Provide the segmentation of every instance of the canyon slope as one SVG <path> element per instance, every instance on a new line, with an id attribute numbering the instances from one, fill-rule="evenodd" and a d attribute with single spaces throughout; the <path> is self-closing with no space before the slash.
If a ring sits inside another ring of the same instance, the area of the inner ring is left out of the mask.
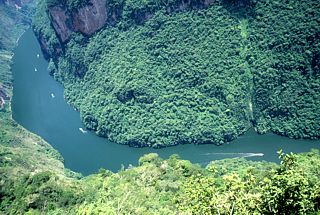
<path id="1" fill-rule="evenodd" d="M 201 144 L 206 143 L 221 144 L 233 140 L 253 126 L 259 133 L 273 132 L 293 138 L 319 138 L 320 114 L 318 108 L 320 104 L 319 91 L 320 84 L 319 73 L 319 5 L 316 1 L 297 1 L 293 0 L 282 2 L 274 0 L 252 1 L 148 1 L 143 2 L 91 0 L 81 2 L 76 7 L 69 2 L 61 3 L 40 4 L 34 24 L 35 31 L 50 63 L 50 73 L 65 86 L 65 98 L 80 111 L 82 119 L 87 128 L 95 131 L 99 135 L 121 144 L 158 147 L 189 143 Z"/>
<path id="2" fill-rule="evenodd" d="M 15 5 L 5 4 L 0 0 L 0 12 L 1 18 L 0 41 L 4 42 L 3 38 L 7 38 L 6 43 L 2 43 L 0 48 L 1 54 L 0 83 L 6 86 L 5 96 L 6 104 L 0 111 L 0 214 L 199 214 L 285 214 L 318 214 L 320 209 L 320 173 L 320 158 L 319 151 L 315 150 L 304 154 L 285 154 L 280 151 L 279 156 L 281 160 L 281 165 L 264 162 L 254 162 L 243 159 L 229 159 L 212 162 L 205 168 L 181 159 L 175 155 L 165 160 L 161 159 L 157 154 L 149 154 L 139 158 L 139 166 L 135 167 L 122 168 L 117 174 L 101 168 L 99 173 L 85 177 L 63 168 L 63 159 L 49 144 L 24 129 L 11 119 L 10 103 L 12 82 L 10 70 L 10 65 L 14 47 L 20 35 L 28 26 L 29 11 L 25 4 L 20 5 L 22 10 L 17 9 Z M 60 53 L 64 57 L 66 45 L 60 42 L 52 28 L 43 33 L 44 42 L 48 45 L 50 55 Z M 88 70 L 84 70 L 85 74 L 73 74 L 70 78 L 80 75 L 86 76 Z M 56 71 L 52 71 L 54 76 L 58 79 Z M 51 46 L 51 42 L 60 46 Z M 3 26 L 9 26 L 8 31 Z M 110 48 L 101 43 L 104 48 Z M 51 66 L 55 66 L 51 59 Z"/>

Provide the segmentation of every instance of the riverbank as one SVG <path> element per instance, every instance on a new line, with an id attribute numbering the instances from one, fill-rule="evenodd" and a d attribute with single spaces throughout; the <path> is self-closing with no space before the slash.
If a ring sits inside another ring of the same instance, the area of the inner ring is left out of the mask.
<path id="1" fill-rule="evenodd" d="M 38 136 L 31 133 L 16 123 L 12 118 L 11 103 L 13 81 L 11 70 L 12 60 L 15 46 L 18 44 L 19 39 L 29 27 L 30 22 L 26 15 L 19 11 L 13 6 L 4 4 L 0 4 L 0 27 L 0 39 L 1 43 L 0 50 L 0 120 L 0 170 L 6 177 L 11 179 L 19 177 L 26 174 L 33 174 L 44 171 L 49 170 L 56 172 L 59 176 L 64 176 L 65 172 L 62 158 L 56 150 Z"/>
<path id="2" fill-rule="evenodd" d="M 31 133 L 11 119 L 11 109 L 5 109 L 0 115 L 0 214 L 140 214 L 167 214 L 200 213 L 207 214 L 214 213 L 218 209 L 221 214 L 230 214 L 230 211 L 239 214 L 250 214 L 281 213 L 282 209 L 289 213 L 314 212 L 319 210 L 316 200 L 320 199 L 319 191 L 319 175 L 316 174 L 320 164 L 319 151 L 314 151 L 304 155 L 287 155 L 281 154 L 283 161 L 281 166 L 272 163 L 248 161 L 244 159 L 228 159 L 210 163 L 207 169 L 201 167 L 188 161 L 179 159 L 176 155 L 164 160 L 154 153 L 145 155 L 140 158 L 136 166 L 122 167 L 117 173 L 113 173 L 108 170 L 100 169 L 98 174 L 93 174 L 80 180 L 76 179 L 74 173 L 68 171 L 64 168 L 61 155 L 41 138 Z M 54 113 L 61 112 L 56 109 L 55 102 L 61 102 L 66 109 L 74 110 L 64 102 L 61 88 L 46 72 L 46 62 L 35 73 L 34 64 L 38 58 L 38 51 L 32 54 L 33 49 L 26 49 L 25 64 L 17 61 L 12 67 L 33 80 L 22 79 L 22 83 L 29 84 L 28 89 L 39 88 L 42 94 L 29 94 L 35 98 L 43 96 L 48 103 L 44 103 L 47 112 L 43 115 L 52 115 L 54 123 L 53 129 L 66 130 L 62 126 L 67 124 L 66 128 L 73 128 L 77 133 L 67 131 L 66 135 L 81 134 L 79 140 L 94 136 L 90 132 L 83 134 L 78 130 L 80 126 L 66 123 L 67 117 L 55 117 Z M 84 166 L 89 159 L 95 161 L 95 172 L 102 166 L 94 159 L 105 157 L 106 152 L 97 146 L 95 153 L 88 151 L 96 145 L 100 146 L 105 145 L 91 140 L 88 150 L 80 150 L 81 142 L 63 135 L 47 126 L 46 132 L 59 139 L 61 146 L 70 147 L 70 155 L 83 151 L 83 155 L 76 161 L 78 166 Z M 109 151 L 115 158 L 120 157 L 128 159 L 134 149 L 124 146 L 108 143 Z M 51 98 L 52 89 L 42 85 L 37 86 L 38 81 L 43 84 L 49 83 L 54 84 L 61 93 L 54 92 L 55 98 Z M 22 103 L 22 117 L 30 114 L 27 103 Z M 79 112 L 65 112 L 67 116 L 76 118 L 79 122 Z M 35 113 L 35 119 L 43 119 L 39 110 L 31 108 Z M 282 201 L 289 202 L 294 202 L 296 206 L 292 209 L 291 205 L 281 205 Z M 204 147 L 204 156 L 215 155 Z M 34 42 L 27 37 L 25 43 L 19 45 L 29 45 Z M 262 153 L 250 154 L 246 156 L 256 155 L 261 157 Z M 289 194 L 283 198 L 278 192 Z M 147 153 L 142 149 L 137 149 L 142 154 Z M 178 148 L 170 148 L 171 154 Z M 21 55 L 16 54 L 16 59 L 20 59 Z M 115 153 L 119 149 L 122 154 Z M 131 153 L 125 154 L 124 149 Z M 273 196 L 274 190 L 278 196 Z M 262 146 L 270 147 L 267 143 Z M 45 77 L 47 82 L 42 82 Z M 272 213 L 267 209 L 272 208 Z M 12 41 L 17 38 L 11 37 Z M 23 93 L 22 98 L 26 98 Z"/>
<path id="3" fill-rule="evenodd" d="M 265 155 L 248 157 L 248 159 L 258 161 L 264 160 L 274 162 L 279 162 L 277 153 L 281 148 L 286 152 L 306 152 L 313 148 L 319 148 L 320 142 L 304 140 L 295 140 L 270 133 L 263 135 L 258 135 L 255 131 L 251 130 L 230 143 L 219 146 L 212 144 L 197 145 L 193 144 L 187 144 L 159 149 L 147 148 L 135 148 L 124 145 L 117 144 L 99 136 L 90 131 L 84 134 L 78 128 L 85 128 L 80 119 L 80 113 L 76 111 L 68 104 L 64 98 L 64 90 L 63 86 L 54 80 L 47 72 L 48 63 L 41 54 L 37 57 L 40 52 L 40 46 L 31 29 L 21 38 L 19 45 L 16 49 L 12 68 L 15 81 L 12 105 L 14 119 L 20 124 L 32 132 L 40 136 L 50 143 L 63 157 L 67 168 L 85 175 L 89 175 L 96 172 L 100 168 L 104 168 L 117 173 L 122 167 L 137 166 L 139 158 L 145 154 L 150 153 L 156 153 L 165 160 L 174 154 L 178 154 L 182 159 L 201 164 L 204 167 L 213 160 L 218 160 L 228 158 L 245 157 L 262 153 Z M 55 97 L 50 96 L 53 93 Z M 37 71 L 33 70 L 37 67 Z"/>

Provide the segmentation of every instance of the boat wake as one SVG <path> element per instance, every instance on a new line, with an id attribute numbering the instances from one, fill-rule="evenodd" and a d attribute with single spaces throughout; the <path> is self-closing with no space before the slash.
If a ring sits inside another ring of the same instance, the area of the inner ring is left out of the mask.
<path id="1" fill-rule="evenodd" d="M 213 155 L 217 155 L 232 156 L 234 158 L 249 157 L 261 157 L 265 155 L 262 153 L 206 153 L 202 155 L 208 156 Z"/>

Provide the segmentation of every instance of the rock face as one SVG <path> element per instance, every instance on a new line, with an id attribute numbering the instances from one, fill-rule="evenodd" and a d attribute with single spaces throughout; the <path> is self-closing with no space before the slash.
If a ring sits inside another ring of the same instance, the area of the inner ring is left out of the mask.
<path id="1" fill-rule="evenodd" d="M 63 42 L 67 41 L 69 39 L 72 32 L 72 26 L 68 26 L 68 22 L 70 22 L 71 21 L 67 10 L 63 8 L 56 6 L 51 8 L 50 7 L 49 11 L 54 29 L 56 32 L 60 40 Z"/>
<path id="2" fill-rule="evenodd" d="M 87 35 L 91 35 L 92 34 L 96 31 L 104 26 L 106 22 L 107 18 L 106 2 L 102 0 L 90 0 L 91 4 L 79 9 L 78 12 L 73 15 L 73 26 L 75 31 L 78 31 L 83 33 Z"/>
<path id="3" fill-rule="evenodd" d="M 95 32 L 101 28 L 105 25 L 107 18 L 106 0 L 90 0 L 89 4 L 81 8 L 76 11 L 70 11 L 65 8 L 61 6 L 56 6 L 49 8 L 49 14 L 52 21 L 51 21 L 55 31 L 61 42 L 63 43 L 67 42 L 70 38 L 72 32 L 80 32 L 88 36 L 92 35 Z"/>
<path id="4" fill-rule="evenodd" d="M 127 19 L 124 22 L 130 21 L 137 24 L 142 24 L 147 20 L 153 17 L 156 11 L 160 9 L 165 9 L 167 13 L 172 13 L 190 9 L 205 8 L 217 0 L 175 0 L 171 3 L 150 7 L 140 8 L 136 8 L 126 5 L 126 1 L 122 1 L 122 3 L 113 3 L 109 0 L 89 0 L 86 4 L 76 9 L 70 9 L 67 5 L 62 3 L 48 8 L 48 14 L 50 21 L 49 25 L 53 28 L 59 41 L 53 44 L 51 40 L 40 31 L 36 33 L 43 52 L 46 59 L 53 58 L 57 59 L 64 51 L 64 46 L 71 38 L 73 32 L 79 32 L 88 37 L 92 35 L 97 31 L 107 25 L 114 25 L 123 19 Z M 0 2 L 24 2 L 31 1 L 33 0 L 0 0 Z M 127 15 L 123 16 L 124 9 L 125 11 Z"/>
<path id="5" fill-rule="evenodd" d="M 74 11 L 70 11 L 63 6 L 59 5 L 49 8 L 49 14 L 51 21 L 53 27 L 57 35 L 62 43 L 66 43 L 70 38 L 72 32 L 80 32 L 88 37 L 103 27 L 108 23 L 110 24 L 114 24 L 121 19 L 121 9 L 113 8 L 108 10 L 106 6 L 109 0 L 90 0 L 88 4 Z M 216 0 L 200 0 L 196 2 L 191 0 L 180 0 L 175 4 L 167 7 L 167 11 L 168 13 L 185 10 L 189 8 L 202 8 L 208 6 Z M 140 24 L 149 19 L 154 15 L 154 11 L 142 10 L 133 11 L 132 18 L 135 19 L 136 23 Z"/>
<path id="6" fill-rule="evenodd" d="M 49 60 L 51 56 L 59 56 L 63 53 L 63 49 L 61 45 L 62 44 L 57 44 L 53 47 L 50 47 L 47 40 L 46 39 L 42 34 L 38 34 L 35 32 L 43 54 L 45 59 Z M 52 51 L 49 50 L 51 49 Z"/>

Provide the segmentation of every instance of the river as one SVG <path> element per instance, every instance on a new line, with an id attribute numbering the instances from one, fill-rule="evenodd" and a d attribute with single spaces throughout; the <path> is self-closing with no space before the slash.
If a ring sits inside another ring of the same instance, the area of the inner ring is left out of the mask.
<path id="1" fill-rule="evenodd" d="M 143 148 L 134 148 L 124 145 L 119 145 L 97 136 L 93 132 L 82 133 L 79 129 L 84 127 L 80 120 L 79 113 L 66 103 L 63 97 L 63 89 L 62 85 L 56 82 L 47 72 L 47 62 L 43 57 L 38 43 L 31 29 L 29 29 L 20 39 L 14 55 L 12 67 L 14 82 L 12 106 L 13 118 L 20 124 L 30 131 L 40 136 L 58 150 L 65 160 L 65 167 L 77 172 L 87 175 L 96 172 L 101 168 L 109 169 L 114 172 L 131 164 L 137 165 L 139 157 L 146 153 L 157 152 L 162 158 L 167 158 L 173 154 L 178 154 L 182 159 L 186 159 L 195 163 L 206 164 L 212 160 L 225 158 L 244 157 L 251 160 L 262 160 L 278 162 L 278 156 L 276 152 L 281 149 L 287 152 L 304 152 L 308 151 L 312 148 L 320 149 L 320 141 L 302 140 L 294 140 L 276 135 L 272 134 L 259 135 L 251 130 L 231 143 L 220 146 L 210 145 L 196 145 L 190 144 L 171 147 L 161 149 Z"/>

